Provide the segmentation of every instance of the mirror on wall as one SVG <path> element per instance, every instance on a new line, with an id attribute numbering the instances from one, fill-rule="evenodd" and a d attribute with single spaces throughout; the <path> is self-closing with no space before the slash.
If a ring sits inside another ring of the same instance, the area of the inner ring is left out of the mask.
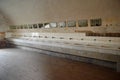
<path id="1" fill-rule="evenodd" d="M 16 25 L 12 25 L 11 24 L 10 29 L 32 29 L 45 28 L 58 28 L 56 27 L 62 28 L 67 26 L 68 27 L 76 27 L 76 24 L 80 27 L 87 27 L 88 25 L 88 19 L 82 19 L 80 20 L 77 21 L 77 24 L 75 20 L 71 20 L 58 22 L 52 22 L 48 23 L 50 22 L 42 23 L 34 24 L 30 24 Z M 101 26 L 102 24 L 102 19 L 101 18 L 97 18 L 95 19 L 90 19 L 90 24 L 92 27 L 96 26 L 94 27 L 98 26 Z M 112 24 L 109 25 L 112 26 L 114 25 Z M 117 24 L 114 26 L 119 26 Z M 108 24 L 105 26 L 109 26 Z"/>
<path id="2" fill-rule="evenodd" d="M 41 27 L 45 26 L 41 23 L 39 23 L 38 26 L 39 28 L 43 28 Z"/>
<path id="3" fill-rule="evenodd" d="M 51 22 L 50 25 L 51 28 L 53 28 L 57 27 L 57 23 L 55 22 Z"/>
<path id="4" fill-rule="evenodd" d="M 74 20 L 70 21 L 67 21 L 67 26 L 70 27 L 76 27 L 76 21 L 72 21 Z"/>
<path id="5" fill-rule="evenodd" d="M 92 19 L 91 18 L 90 23 L 92 27 L 95 26 L 101 26 L 102 24 L 102 19 L 98 18 L 100 19 Z"/>
<path id="6" fill-rule="evenodd" d="M 29 29 L 32 29 L 34 27 L 30 24 L 28 25 Z"/>
<path id="7" fill-rule="evenodd" d="M 24 26 L 20 25 L 20 29 L 23 29 L 23 27 Z"/>
<path id="8" fill-rule="evenodd" d="M 66 22 L 65 21 L 63 22 L 58 22 L 58 26 L 62 28 L 62 27 L 66 27 Z"/>
<path id="9" fill-rule="evenodd" d="M 81 27 L 87 27 L 88 25 L 88 20 L 78 20 L 78 26 Z"/>
<path id="10" fill-rule="evenodd" d="M 10 29 L 16 29 L 16 26 L 10 26 Z"/>
<path id="11" fill-rule="evenodd" d="M 37 24 L 33 24 L 33 28 L 36 29 L 37 29 Z"/>
<path id="12" fill-rule="evenodd" d="M 50 24 L 48 23 L 44 23 L 44 28 L 50 28 Z"/>
<path id="13" fill-rule="evenodd" d="M 21 27 L 20 26 L 16 26 L 16 29 L 20 29 Z"/>
<path id="14" fill-rule="evenodd" d="M 28 26 L 27 25 L 23 25 L 24 29 L 28 29 Z"/>
<path id="15" fill-rule="evenodd" d="M 3 40 L 5 37 L 5 32 L 0 32 L 0 40 Z"/>

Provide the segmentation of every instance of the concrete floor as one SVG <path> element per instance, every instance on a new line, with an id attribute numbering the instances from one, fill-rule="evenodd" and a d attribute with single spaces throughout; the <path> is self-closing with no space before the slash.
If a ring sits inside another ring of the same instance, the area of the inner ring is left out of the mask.
<path id="1" fill-rule="evenodd" d="M 108 68 L 107 68 L 91 64 L 80 62 L 75 61 L 67 59 L 60 58 L 43 54 L 38 53 L 36 52 L 32 52 L 19 49 L 12 48 L 10 49 L 0 49 L 0 80 L 120 80 L 120 73 L 114 72 L 116 71 Z"/>

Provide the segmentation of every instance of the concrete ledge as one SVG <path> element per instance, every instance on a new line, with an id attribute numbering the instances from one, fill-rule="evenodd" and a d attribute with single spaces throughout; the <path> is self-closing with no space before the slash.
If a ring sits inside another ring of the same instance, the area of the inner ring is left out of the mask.
<path id="1" fill-rule="evenodd" d="M 63 44 L 59 44 L 59 46 L 55 46 L 56 44 L 55 45 L 53 44 L 49 45 L 45 43 L 45 46 L 43 42 L 42 44 L 36 43 L 38 44 L 30 43 L 16 42 L 14 42 L 15 45 L 20 46 L 24 46 L 28 47 L 37 48 L 39 49 L 52 51 L 57 52 L 69 54 L 74 55 L 81 56 L 85 57 L 98 59 L 103 60 L 109 61 L 116 62 L 120 61 L 120 55 L 115 54 L 119 52 L 119 51 L 114 50 L 110 50 L 109 52 L 109 50 L 97 49 L 93 47 L 86 47 L 82 46 L 76 47 L 68 45 L 67 46 Z M 111 53 L 112 51 L 112 55 Z"/>
<path id="2" fill-rule="evenodd" d="M 102 60 L 91 58 L 80 56 L 78 56 L 70 54 L 63 53 L 57 52 L 46 50 L 44 50 L 36 48 L 29 47 L 21 46 L 17 46 L 17 48 L 25 49 L 26 50 L 34 51 L 37 52 L 35 51 L 42 53 L 43 54 L 47 54 L 48 55 L 60 57 L 74 60 L 79 61 L 80 61 L 84 62 L 98 65 L 110 68 L 115 69 L 116 69 L 116 62 L 114 62 Z"/>
<path id="3" fill-rule="evenodd" d="M 20 40 L 16 40 L 11 43 L 15 44 L 18 47 L 23 48 L 34 51 L 37 51 L 41 53 L 42 51 L 42 53 L 51 55 L 61 57 L 75 60 L 80 61 L 81 61 L 94 64 L 100 65 L 111 68 L 116 69 L 118 70 L 116 71 L 120 71 L 120 56 L 119 52 L 120 50 L 112 49 L 105 48 L 93 47 L 87 47 L 83 45 L 78 46 L 69 44 L 65 44 L 61 43 L 63 44 L 56 43 L 40 42 L 34 42 L 30 41 L 32 42 L 28 41 L 27 42 Z"/>

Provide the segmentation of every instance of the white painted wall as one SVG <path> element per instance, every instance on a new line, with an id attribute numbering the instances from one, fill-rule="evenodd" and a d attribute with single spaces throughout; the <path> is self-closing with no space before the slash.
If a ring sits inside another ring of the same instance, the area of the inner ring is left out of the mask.
<path id="1" fill-rule="evenodd" d="M 0 14 L 0 32 L 6 32 L 8 29 L 8 25 L 7 21 L 4 17 L 4 16 Z"/>
<path id="2" fill-rule="evenodd" d="M 85 18 L 100 18 L 98 17 L 105 19 L 107 18 L 106 22 L 109 23 L 113 22 L 117 23 L 120 22 L 120 4 L 120 0 L 0 0 L 0 10 L 5 13 L 6 16 L 10 19 L 12 23 L 11 24 L 19 25 L 20 24 L 29 24 L 42 22 L 57 21 L 63 21 L 67 19 L 70 20 L 75 20 Z"/>

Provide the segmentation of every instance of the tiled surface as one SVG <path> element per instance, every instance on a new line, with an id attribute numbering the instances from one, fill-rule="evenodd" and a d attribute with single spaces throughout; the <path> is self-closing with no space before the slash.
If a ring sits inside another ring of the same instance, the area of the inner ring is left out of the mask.
<path id="1" fill-rule="evenodd" d="M 120 73 L 118 73 L 111 69 L 103 67 L 90 64 L 74 61 L 68 59 L 60 58 L 52 56 L 41 54 L 37 52 L 32 52 L 13 48 L 15 49 L 0 49 L 0 80 L 120 80 Z"/>

